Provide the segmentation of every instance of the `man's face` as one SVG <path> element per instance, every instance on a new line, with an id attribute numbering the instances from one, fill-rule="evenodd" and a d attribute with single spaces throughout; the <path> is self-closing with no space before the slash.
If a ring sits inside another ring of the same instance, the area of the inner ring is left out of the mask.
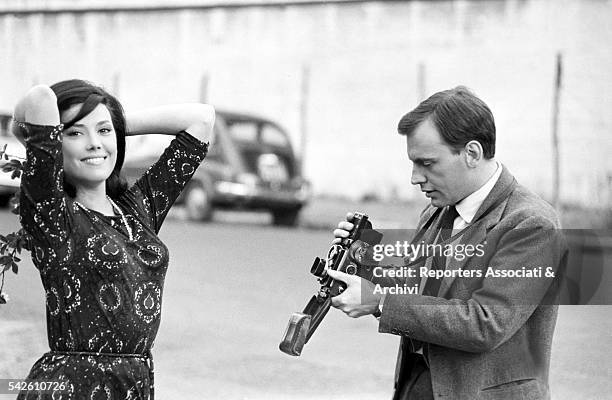
<path id="1" fill-rule="evenodd" d="M 411 179 L 411 184 L 420 185 L 420 188 L 431 201 L 432 206 L 441 207 L 455 204 L 469 194 L 468 183 L 468 167 L 465 161 L 465 154 L 463 150 L 458 154 L 454 154 L 452 148 L 444 142 L 443 138 L 428 118 L 418 126 L 411 135 L 407 136 L 407 150 L 409 159 L 413 162 L 413 169 Z"/>

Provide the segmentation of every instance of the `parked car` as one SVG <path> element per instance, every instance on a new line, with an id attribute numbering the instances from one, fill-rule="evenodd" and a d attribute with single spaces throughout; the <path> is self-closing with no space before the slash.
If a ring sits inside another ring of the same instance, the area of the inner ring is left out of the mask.
<path id="1" fill-rule="evenodd" d="M 0 111 L 0 149 L 2 149 L 6 146 L 6 153 L 17 158 L 25 158 L 25 149 L 23 146 L 9 131 L 12 118 L 12 113 L 5 111 Z M 19 188 L 20 183 L 20 179 L 11 179 L 12 172 L 2 172 L 2 167 L 8 162 L 3 156 L 0 160 L 0 207 L 6 207 L 9 203 L 10 199 Z"/>
<path id="2" fill-rule="evenodd" d="M 264 210 L 271 212 L 274 225 L 293 226 L 297 224 L 300 211 L 310 198 L 310 183 L 302 177 L 300 168 L 286 131 L 274 122 L 259 116 L 233 112 L 217 110 L 214 132 L 215 137 L 207 157 L 177 201 L 184 204 L 187 216 L 192 220 L 205 221 L 211 219 L 214 209 L 227 209 Z M 141 151 L 129 152 L 124 163 L 124 171 L 130 181 L 136 179 L 159 157 L 163 146 L 157 145 L 154 149 L 142 143 L 138 147 Z M 143 148 L 147 148 L 145 154 L 141 153 Z"/>

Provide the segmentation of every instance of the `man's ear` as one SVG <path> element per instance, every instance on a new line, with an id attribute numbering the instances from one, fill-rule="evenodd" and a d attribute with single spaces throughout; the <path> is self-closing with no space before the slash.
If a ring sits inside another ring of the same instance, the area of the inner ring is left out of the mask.
<path id="1" fill-rule="evenodd" d="M 483 158 L 483 154 L 484 154 L 482 146 L 477 140 L 473 140 L 465 144 L 465 148 L 464 146 L 466 165 L 467 163 L 468 167 L 475 168 L 480 162 Z"/>

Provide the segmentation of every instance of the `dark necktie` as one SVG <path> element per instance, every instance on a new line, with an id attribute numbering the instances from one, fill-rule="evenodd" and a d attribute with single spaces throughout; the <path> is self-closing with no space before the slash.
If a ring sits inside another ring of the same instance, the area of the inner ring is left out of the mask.
<path id="1" fill-rule="evenodd" d="M 444 249 L 443 243 L 447 241 L 452 235 L 454 221 L 459 215 L 455 207 L 456 206 L 449 206 L 442 216 L 437 243 L 441 245 L 441 251 L 438 251 L 438 246 L 436 249 L 436 253 L 432 260 L 432 269 L 437 270 L 445 270 L 446 266 L 446 258 L 443 253 Z M 423 294 L 430 296 L 437 296 L 441 283 L 441 279 L 430 278 L 427 279 Z"/>

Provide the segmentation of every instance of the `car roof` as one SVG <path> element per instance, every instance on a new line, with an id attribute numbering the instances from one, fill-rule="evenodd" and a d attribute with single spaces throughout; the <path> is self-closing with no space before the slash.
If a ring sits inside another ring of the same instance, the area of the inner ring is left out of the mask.
<path id="1" fill-rule="evenodd" d="M 263 117 L 259 115 L 246 112 L 235 111 L 231 111 L 224 109 L 215 108 L 215 113 L 223 118 L 232 120 L 237 121 L 251 121 L 264 122 L 273 125 L 278 128 L 284 132 L 286 130 L 277 123 L 267 118 Z"/>

